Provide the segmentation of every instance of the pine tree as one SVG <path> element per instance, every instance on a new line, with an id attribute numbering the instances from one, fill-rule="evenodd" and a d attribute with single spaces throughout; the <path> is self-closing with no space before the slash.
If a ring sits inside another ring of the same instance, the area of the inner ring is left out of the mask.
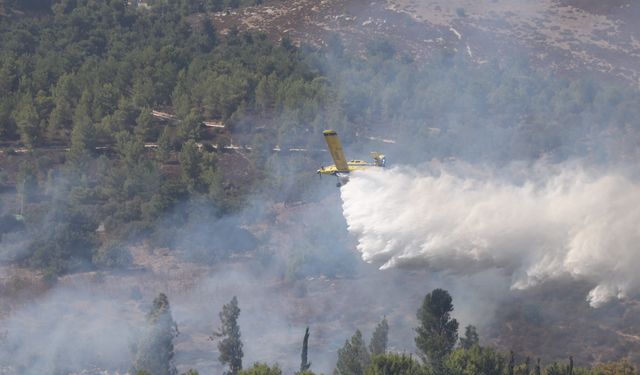
<path id="1" fill-rule="evenodd" d="M 200 115 L 193 109 L 179 124 L 177 130 L 177 136 L 184 141 L 191 140 L 197 141 L 200 137 L 200 128 L 202 123 L 202 119 Z"/>
<path id="2" fill-rule="evenodd" d="M 176 375 L 177 371 L 173 363 L 174 349 L 173 340 L 178 334 L 177 326 L 172 317 L 168 298 L 164 293 L 160 293 L 157 298 L 154 299 L 152 307 L 146 318 L 146 331 L 138 345 L 134 365 L 134 371 L 138 373 L 142 371 L 155 375 Z"/>
<path id="3" fill-rule="evenodd" d="M 273 110 L 275 106 L 275 98 L 277 94 L 277 78 L 274 72 L 270 76 L 263 76 L 256 87 L 255 92 L 255 103 L 257 110 L 263 114 L 267 114 Z"/>
<path id="4" fill-rule="evenodd" d="M 129 170 L 133 170 L 134 167 L 138 165 L 145 155 L 144 144 L 140 138 L 135 137 L 129 133 L 123 131 L 116 134 L 116 149 L 118 152 L 120 157 L 125 163 L 125 164 Z"/>
<path id="5" fill-rule="evenodd" d="M 472 325 L 468 325 L 465 329 L 465 336 L 460 338 L 460 347 L 464 349 L 469 349 L 475 345 L 479 345 L 479 337 L 477 333 L 476 327 Z"/>
<path id="6" fill-rule="evenodd" d="M 66 141 L 68 134 L 67 128 L 71 126 L 72 120 L 72 113 L 71 104 L 64 100 L 56 99 L 55 106 L 50 115 L 49 118 L 47 130 L 47 137 L 49 141 Z"/>
<path id="7" fill-rule="evenodd" d="M 311 364 L 308 360 L 308 347 L 309 331 L 309 327 L 307 327 L 305 333 L 303 341 L 302 351 L 301 354 L 301 360 L 300 371 L 301 373 L 309 369 L 311 365 Z"/>
<path id="8" fill-rule="evenodd" d="M 165 161 L 169 159 L 170 155 L 173 150 L 173 146 L 171 136 L 171 129 L 167 126 L 166 126 L 159 137 L 157 141 L 158 149 L 158 160 Z"/>
<path id="9" fill-rule="evenodd" d="M 183 180 L 190 192 L 196 191 L 199 185 L 202 171 L 202 157 L 197 145 L 192 139 L 183 145 L 178 158 L 181 166 Z"/>
<path id="10" fill-rule="evenodd" d="M 383 354 L 386 352 L 388 340 L 388 333 L 389 327 L 385 316 L 382 321 L 378 324 L 372 336 L 369 347 L 370 352 L 372 356 L 374 355 Z"/>
<path id="11" fill-rule="evenodd" d="M 77 99 L 77 91 L 73 82 L 73 75 L 69 74 L 65 74 L 59 78 L 53 91 L 53 95 L 54 107 L 50 114 L 48 119 L 47 136 L 49 140 L 67 141 L 69 132 L 72 126 L 73 114 L 73 108 Z"/>
<path id="12" fill-rule="evenodd" d="M 221 328 L 219 332 L 215 332 L 212 336 L 222 338 L 218 345 L 219 355 L 219 359 L 222 364 L 229 366 L 229 371 L 224 373 L 230 375 L 236 375 L 242 369 L 243 347 L 239 326 L 237 321 L 240 313 L 237 299 L 234 295 L 230 303 L 224 305 L 222 310 L 219 315 L 221 322 Z"/>
<path id="13" fill-rule="evenodd" d="M 134 134 L 143 142 L 148 139 L 151 134 L 151 126 L 153 119 L 150 108 L 144 108 L 140 113 L 136 120 L 136 125 L 134 129 Z"/>
<path id="14" fill-rule="evenodd" d="M 18 104 L 18 106 L 14 115 L 22 143 L 29 148 L 32 148 L 39 144 L 41 136 L 40 127 L 40 119 L 32 97 L 30 93 L 26 93 Z"/>
<path id="15" fill-rule="evenodd" d="M 71 160 L 77 161 L 86 156 L 91 154 L 95 151 L 96 131 L 93 121 L 90 115 L 90 94 L 86 91 L 85 91 L 75 111 L 73 118 L 73 129 L 71 135 L 71 146 L 69 151 Z"/>
<path id="16" fill-rule="evenodd" d="M 335 374 L 339 375 L 362 375 L 370 363 L 370 357 L 363 339 L 360 330 L 356 330 L 350 341 L 347 340 L 342 348 L 338 350 L 338 357 Z"/>
<path id="17" fill-rule="evenodd" d="M 420 352 L 424 360 L 429 362 L 437 371 L 441 369 L 443 360 L 451 351 L 456 343 L 458 338 L 458 321 L 450 317 L 450 314 L 453 310 L 452 299 L 447 291 L 440 289 L 436 289 L 425 296 L 423 303 L 417 313 L 417 317 L 420 324 L 416 329 L 418 335 L 415 338 L 416 345 Z"/>

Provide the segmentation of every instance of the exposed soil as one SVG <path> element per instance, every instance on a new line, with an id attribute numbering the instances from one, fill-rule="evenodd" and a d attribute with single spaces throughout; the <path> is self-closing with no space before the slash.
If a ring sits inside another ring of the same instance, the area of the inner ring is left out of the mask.
<path id="1" fill-rule="evenodd" d="M 258 30 L 266 33 L 271 39 L 278 40 L 286 36 L 297 44 L 305 43 L 317 46 L 325 46 L 333 35 L 340 35 L 347 47 L 365 52 L 367 43 L 373 40 L 388 40 L 403 54 L 421 60 L 446 51 L 463 54 L 473 61 L 480 63 L 519 56 L 528 59 L 540 68 L 552 70 L 573 76 L 587 74 L 602 74 L 626 81 L 636 86 L 640 83 L 640 27 L 636 21 L 640 12 L 640 3 L 629 0 L 617 0 L 612 2 L 555 0 L 534 1 L 530 0 L 387 0 L 367 2 L 352 0 L 296 1 L 272 1 L 262 6 L 250 7 L 230 12 L 221 12 L 210 15 L 219 31 L 224 35 L 234 26 L 241 30 Z"/>

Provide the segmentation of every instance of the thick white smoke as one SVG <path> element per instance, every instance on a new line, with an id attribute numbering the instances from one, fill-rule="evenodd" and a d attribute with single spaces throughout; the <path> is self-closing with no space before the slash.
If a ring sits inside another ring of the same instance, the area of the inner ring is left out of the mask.
<path id="1" fill-rule="evenodd" d="M 593 283 L 594 287 L 586 298 L 592 306 L 598 306 L 615 297 L 622 298 L 640 289 L 640 230 L 640 185 L 621 173 L 596 174 L 568 164 L 552 168 L 540 166 L 518 170 L 506 178 L 488 170 L 471 170 L 468 165 L 460 172 L 460 166 L 429 166 L 422 169 L 400 168 L 367 171 L 353 176 L 350 182 L 342 188 L 343 208 L 349 231 L 357 237 L 363 260 L 382 264 L 381 268 L 416 266 L 458 274 L 468 274 L 494 268 L 501 269 L 510 278 L 512 288 L 526 288 L 546 280 L 567 275 Z"/>

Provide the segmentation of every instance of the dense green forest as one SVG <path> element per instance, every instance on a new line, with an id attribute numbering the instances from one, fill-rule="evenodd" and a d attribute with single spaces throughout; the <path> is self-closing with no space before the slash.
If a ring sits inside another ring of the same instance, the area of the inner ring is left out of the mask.
<path id="1" fill-rule="evenodd" d="M 429 63 L 418 63 L 383 40 L 372 40 L 362 52 L 348 52 L 337 34 L 330 37 L 326 48 L 293 45 L 286 37 L 276 44 L 262 34 L 230 30 L 223 36 L 202 12 L 252 4 L 241 2 L 154 1 L 150 7 L 137 7 L 121 1 L 66 1 L 3 2 L 0 29 L 0 134 L 4 155 L 0 180 L 5 192 L 0 232 L 3 241 L 1 259 L 41 269 L 52 276 L 80 269 L 126 265 L 129 260 L 122 243 L 142 237 L 170 247 L 172 235 L 195 216 L 213 218 L 240 211 L 252 195 L 271 201 L 297 201 L 311 198 L 312 171 L 321 163 L 313 153 L 286 155 L 272 152 L 274 146 L 321 148 L 321 130 L 336 128 L 348 148 L 365 149 L 368 134 L 394 137 L 401 146 L 393 150 L 395 162 L 416 162 L 446 157 L 496 162 L 537 159 L 545 155 L 557 161 L 581 156 L 597 162 L 622 162 L 638 155 L 640 95 L 629 87 L 592 78 L 568 79 L 536 71 L 521 59 L 476 65 L 445 51 Z M 233 140 L 253 147 L 247 155 L 231 155 L 223 149 Z M 202 127 L 202 120 L 224 121 L 226 129 L 218 134 Z M 150 113 L 159 109 L 176 114 L 177 122 L 161 122 Z M 190 210 L 204 200 L 210 204 L 211 210 Z M 208 258 L 221 259 L 224 249 L 216 249 Z"/>
<path id="2" fill-rule="evenodd" d="M 188 2 L 151 2 L 151 8 L 138 8 L 119 1 L 4 2 L 0 51 L 0 133 L 5 155 L 0 178 L 5 190 L 14 187 L 18 193 L 13 204 L 5 204 L 1 228 L 4 259 L 44 270 L 52 276 L 79 269 L 127 264 L 128 258 L 122 244 L 134 238 L 148 238 L 171 247 L 171 233 L 189 222 L 190 210 L 180 203 L 207 200 L 213 208 L 202 215 L 215 217 L 239 211 L 250 194 L 277 201 L 306 199 L 312 169 L 318 165 L 312 153 L 289 157 L 271 152 L 273 146 L 321 147 L 320 130 L 331 127 L 339 131 L 346 145 L 364 146 L 358 135 L 380 133 L 394 137 L 404 146 L 393 155 L 396 160 L 417 162 L 445 156 L 493 161 L 537 158 L 544 154 L 560 160 L 583 154 L 594 160 L 612 161 L 634 157 L 638 150 L 632 147 L 638 139 L 638 93 L 623 86 L 599 82 L 595 79 L 567 80 L 537 72 L 522 61 L 473 65 L 458 56 L 445 53 L 428 64 L 416 63 L 383 40 L 370 41 L 365 54 L 346 52 L 338 36 L 332 36 L 326 48 L 296 47 L 286 38 L 276 45 L 263 34 L 230 30 L 226 36 L 219 36 L 213 23 L 196 13 L 219 8 L 219 4 Z M 235 165 L 213 147 L 228 145 L 230 137 L 254 146 L 247 160 Z M 202 128 L 203 118 L 225 121 L 225 134 L 212 134 Z M 161 123 L 150 114 L 156 108 L 175 113 L 178 123 Z M 240 179 L 228 171 L 235 169 L 247 171 Z M 46 152 L 56 145 L 69 149 L 64 152 Z M 26 156 L 14 152 L 22 146 L 30 150 Z M 14 218 L 18 205 L 22 217 Z"/>
<path id="3" fill-rule="evenodd" d="M 113 266 L 126 264 L 128 258 L 118 243 L 148 233 L 162 216 L 178 203 L 193 199 L 208 199 L 216 204 L 209 214 L 213 217 L 238 210 L 245 195 L 255 190 L 262 178 L 261 173 L 252 173 L 247 180 L 230 180 L 217 173 L 215 154 L 206 149 L 201 153 L 199 144 L 202 117 L 229 120 L 229 127 L 241 126 L 249 107 L 265 104 L 260 99 L 261 82 L 271 79 L 283 84 L 282 99 L 318 96 L 326 84 L 304 61 L 304 54 L 286 43 L 282 46 L 273 45 L 262 35 L 232 33 L 222 42 L 218 41 L 212 24 L 206 21 L 190 24 L 179 3 L 158 4 L 151 10 L 133 10 L 120 1 L 104 2 L 56 2 L 49 14 L 3 22 L 2 66 L 1 133 L 10 159 L 13 148 L 21 145 L 32 150 L 28 158 L 13 158 L 22 165 L 13 178 L 4 173 L 5 185 L 14 182 L 24 208 L 24 221 L 18 221 L 6 214 L 3 220 L 3 259 L 22 262 L 54 275 L 89 266 Z M 149 111 L 158 108 L 172 107 L 182 121 L 176 126 L 154 123 Z M 43 151 L 48 145 L 68 145 L 69 151 L 62 154 Z M 239 165 L 254 172 L 265 160 L 253 158 L 250 165 Z M 145 151 L 144 142 L 157 142 L 158 150 L 152 154 Z M 172 223 L 177 228 L 184 212 L 177 212 Z M 99 154 L 95 149 L 107 145 L 112 152 Z M 101 225 L 106 236 L 96 236 L 96 229 Z"/>

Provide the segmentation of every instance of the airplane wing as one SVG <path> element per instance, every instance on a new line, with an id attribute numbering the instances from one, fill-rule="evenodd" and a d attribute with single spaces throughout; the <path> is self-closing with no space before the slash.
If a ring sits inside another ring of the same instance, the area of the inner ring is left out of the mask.
<path id="1" fill-rule="evenodd" d="M 348 172 L 349 170 L 347 162 L 345 158 L 342 146 L 340 141 L 336 132 L 332 130 L 324 130 L 323 134 L 336 167 L 338 171 Z"/>

